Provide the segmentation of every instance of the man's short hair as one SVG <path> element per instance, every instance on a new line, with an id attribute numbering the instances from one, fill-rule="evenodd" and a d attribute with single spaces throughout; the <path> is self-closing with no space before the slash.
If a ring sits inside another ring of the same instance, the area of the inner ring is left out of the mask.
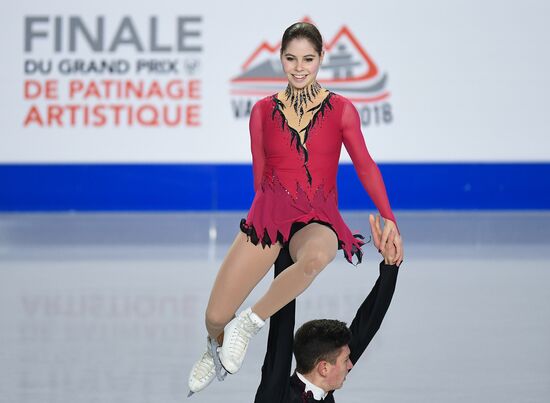
<path id="1" fill-rule="evenodd" d="M 334 364 L 340 352 L 341 348 L 349 344 L 352 336 L 351 332 L 344 322 L 336 320 L 321 319 L 319 320 L 313 320 L 305 323 L 297 330 L 294 340 L 294 353 L 297 365 L 295 370 L 302 374 L 306 374 L 312 371 L 320 361 L 325 361 Z"/>

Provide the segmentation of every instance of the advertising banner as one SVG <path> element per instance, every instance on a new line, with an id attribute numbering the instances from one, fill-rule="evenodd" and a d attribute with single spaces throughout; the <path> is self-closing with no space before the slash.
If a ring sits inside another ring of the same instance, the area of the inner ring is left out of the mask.
<path id="1" fill-rule="evenodd" d="M 99 0 L 89 3 L 54 0 L 46 2 L 31 1 L 12 6 L 0 15 L 3 31 L 0 112 L 0 176 L 3 186 L 0 209 L 50 208 L 40 200 L 51 199 L 51 191 L 59 191 L 52 208 L 80 208 L 67 197 L 83 197 L 87 208 L 101 208 L 100 195 L 74 190 L 83 177 L 94 182 L 92 189 L 106 195 L 123 188 L 126 195 L 148 180 L 149 186 L 178 183 L 160 198 L 171 198 L 183 188 L 190 193 L 200 180 L 207 188 L 206 200 L 234 192 L 221 177 L 249 175 L 251 159 L 248 126 L 250 110 L 256 101 L 285 89 L 287 82 L 280 63 L 280 41 L 285 28 L 298 20 L 315 23 L 323 34 L 325 56 L 317 78 L 321 85 L 350 99 L 358 111 L 368 149 L 383 171 L 390 169 L 390 187 L 403 196 L 404 176 L 413 178 L 412 198 L 396 205 L 403 208 L 544 207 L 550 202 L 533 199 L 529 192 L 550 199 L 546 172 L 550 167 L 550 116 L 545 109 L 550 88 L 550 53 L 547 47 L 549 6 L 542 0 L 530 0 L 520 3 L 457 1 L 380 2 L 343 0 L 338 3 L 282 0 L 270 5 L 249 0 L 236 3 L 214 1 L 134 3 Z M 249 193 L 245 202 L 232 202 L 230 197 L 207 204 L 212 208 L 247 208 Z M 162 173 L 163 183 L 147 167 L 152 165 L 173 167 Z M 139 170 L 140 183 L 105 182 L 105 178 L 136 178 Z M 447 202 L 438 205 L 431 193 L 445 194 Z M 350 161 L 345 149 L 340 156 L 346 173 Z M 148 205 L 143 196 L 139 208 L 166 208 L 161 204 Z M 489 183 L 495 187 L 486 194 L 474 194 Z M 110 205 L 105 208 L 133 208 L 125 203 Z M 184 202 L 169 208 L 196 208 Z M 43 177 L 43 191 L 34 181 Z M 23 201 L 32 189 L 36 197 Z M 515 201 L 521 192 L 527 203 Z M 227 167 L 242 166 L 234 172 Z"/>
<path id="2" fill-rule="evenodd" d="M 0 147 L 0 162 L 249 162 L 248 114 L 254 101 L 282 90 L 286 85 L 279 58 L 280 39 L 285 28 L 297 20 L 308 20 L 318 25 L 324 37 L 326 54 L 318 79 L 324 86 L 351 99 L 359 111 L 367 143 L 378 161 L 548 161 L 550 119 L 544 109 L 550 65 L 542 10 L 546 3 L 531 1 L 520 10 L 498 2 L 445 2 L 421 1 L 414 4 L 342 1 L 336 7 L 330 3 L 281 1 L 272 7 L 249 1 L 233 4 L 210 1 L 190 4 L 164 1 L 147 4 L 112 4 L 104 0 L 80 4 L 68 1 L 27 2 L 2 13 L 4 63 L 2 69 L 3 113 Z"/>

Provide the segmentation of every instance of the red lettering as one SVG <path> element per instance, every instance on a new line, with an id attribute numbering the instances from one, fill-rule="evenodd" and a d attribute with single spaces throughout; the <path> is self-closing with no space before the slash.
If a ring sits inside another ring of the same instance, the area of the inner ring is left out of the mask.
<path id="1" fill-rule="evenodd" d="M 200 105 L 188 105 L 186 111 L 186 124 L 189 126 L 200 126 Z"/>
<path id="2" fill-rule="evenodd" d="M 72 99 L 74 98 L 76 94 L 82 91 L 84 87 L 82 80 L 71 80 L 69 84 L 69 98 Z"/>
<path id="3" fill-rule="evenodd" d="M 48 126 L 52 126 L 52 122 L 57 122 L 58 126 L 63 127 L 63 124 L 61 118 L 63 113 L 63 109 L 61 106 L 55 105 L 49 105 L 48 108 Z"/>
<path id="4" fill-rule="evenodd" d="M 48 99 L 57 99 L 58 97 L 58 91 L 57 93 L 58 87 L 58 82 L 55 80 L 46 80 L 45 85 L 45 98 Z"/>
<path id="5" fill-rule="evenodd" d="M 188 98 L 191 99 L 200 99 L 201 95 L 200 92 L 200 84 L 201 84 L 200 80 L 190 80 L 188 84 Z"/>
<path id="6" fill-rule="evenodd" d="M 145 105 L 137 109 L 137 120 L 141 125 L 146 126 L 157 126 L 159 125 L 158 118 L 158 110 L 152 105 Z M 150 112 L 151 116 L 151 118 L 147 120 L 146 119 L 143 115 L 147 113 L 148 112 Z"/>
<path id="7" fill-rule="evenodd" d="M 182 99 L 184 96 L 183 84 L 181 80 L 172 80 L 167 83 L 166 88 L 166 94 L 168 98 L 173 99 Z"/>
<path id="8" fill-rule="evenodd" d="M 25 80 L 24 85 L 24 99 L 36 99 L 43 95 L 45 99 L 57 99 L 58 95 L 57 91 L 58 87 L 58 84 L 56 80 L 48 80 L 44 81 L 44 84 L 36 80 Z"/>
<path id="9" fill-rule="evenodd" d="M 25 80 L 24 89 L 24 98 L 27 99 L 35 99 L 39 97 L 41 93 L 41 87 L 42 89 L 40 82 L 39 82 L 35 80 Z"/>
<path id="10" fill-rule="evenodd" d="M 86 91 L 84 94 L 84 99 L 86 99 L 93 96 L 94 97 L 98 99 L 102 98 L 101 97 L 101 93 L 100 95 L 99 89 L 95 81 L 91 81 L 87 86 Z"/>
<path id="11" fill-rule="evenodd" d="M 34 104 L 30 109 L 24 121 L 24 126 L 27 126 L 32 123 L 36 123 L 39 126 L 43 126 L 43 121 L 38 109 Z"/>
<path id="12" fill-rule="evenodd" d="M 93 124 L 94 127 L 104 126 L 106 122 L 106 117 L 104 113 L 105 106 L 103 105 L 95 105 L 93 109 L 93 114 L 97 119 Z"/>
<path id="13" fill-rule="evenodd" d="M 112 105 L 111 104 L 110 109 L 114 111 L 114 122 L 115 126 L 119 126 L 120 124 L 120 114 L 122 110 L 123 108 L 124 110 L 124 105 Z"/>
<path id="14" fill-rule="evenodd" d="M 66 108 L 69 112 L 69 117 L 71 127 L 76 125 L 76 114 L 79 108 L 81 107 L 78 105 L 67 105 Z"/>
<path id="15" fill-rule="evenodd" d="M 163 96 L 162 91 L 158 82 L 154 80 L 148 90 L 147 95 L 146 93 L 146 98 L 150 98 L 153 96 L 155 96 L 159 98 L 159 99 L 163 99 Z"/>
<path id="16" fill-rule="evenodd" d="M 164 104 L 163 109 L 163 119 L 166 125 L 170 127 L 172 127 L 176 126 L 180 124 L 182 120 L 182 106 L 178 105 L 175 107 L 176 115 L 175 119 L 171 120 L 170 121 L 169 110 L 169 106 Z"/>

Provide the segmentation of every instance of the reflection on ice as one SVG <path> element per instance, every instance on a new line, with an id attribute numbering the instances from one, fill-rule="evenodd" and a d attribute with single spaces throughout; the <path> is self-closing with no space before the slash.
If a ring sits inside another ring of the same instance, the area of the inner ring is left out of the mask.
<path id="1" fill-rule="evenodd" d="M 217 268 L 236 231 L 242 214 L 142 214 L 74 215 L 0 215 L 0 402 L 32 403 L 39 401 L 61 403 L 101 402 L 132 403 L 186 401 L 188 369 L 204 348 L 204 310 Z M 406 258 L 389 314 L 366 354 L 350 374 L 343 390 L 337 393 L 338 401 L 415 402 L 437 401 L 452 402 L 521 401 L 546 402 L 550 396 L 550 351 L 546 347 L 550 334 L 548 283 L 550 279 L 549 254 L 550 216 L 546 214 L 493 213 L 479 214 L 410 213 L 401 215 L 400 226 L 406 242 Z M 367 244 L 365 263 L 354 269 L 340 256 L 298 300 L 298 323 L 312 318 L 329 317 L 348 321 L 377 276 L 377 254 Z M 252 402 L 265 349 L 267 331 L 263 331 L 253 341 L 242 371 L 192 397 L 195 402 Z M 347 214 L 351 228 L 366 229 L 366 213 Z M 254 301 L 269 285 L 270 273 L 245 304 Z"/>

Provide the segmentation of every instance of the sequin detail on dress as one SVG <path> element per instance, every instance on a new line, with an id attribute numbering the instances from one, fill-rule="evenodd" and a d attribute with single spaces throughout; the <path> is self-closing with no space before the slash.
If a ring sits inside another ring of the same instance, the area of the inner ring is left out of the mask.
<path id="1" fill-rule="evenodd" d="M 288 242 L 293 224 L 297 222 L 303 223 L 320 222 L 330 227 L 338 237 L 338 247 L 343 250 L 346 259 L 353 264 L 353 255 L 357 257 L 357 264 L 361 262 L 363 254 L 360 247 L 365 244 L 364 237 L 360 234 L 353 235 L 349 230 L 337 209 L 336 195 L 334 189 L 325 195 L 324 187 L 320 186 L 310 199 L 298 184 L 296 197 L 292 197 L 289 191 L 281 184 L 276 176 L 272 182 L 263 182 L 261 192 L 257 193 L 248 216 L 253 217 L 253 221 L 242 220 L 240 226 L 241 230 L 248 235 L 249 239 L 256 245 L 260 243 L 264 248 L 278 242 L 284 245 Z"/>
<path id="2" fill-rule="evenodd" d="M 362 184 L 383 217 L 395 221 L 387 197 L 384 184 L 378 168 L 368 153 L 362 132 L 360 118 L 352 103 L 344 97 L 327 91 L 320 93 L 325 99 L 306 111 L 307 123 L 307 133 L 292 132 L 292 126 L 287 127 L 287 117 L 292 117 L 291 125 L 298 121 L 290 105 L 286 104 L 288 115 L 284 116 L 277 102 L 277 94 L 266 97 L 255 104 L 251 112 L 250 123 L 251 148 L 252 152 L 255 196 L 247 216 L 241 223 L 241 230 L 248 235 L 251 242 L 268 246 L 278 242 L 285 245 L 294 231 L 311 222 L 317 222 L 328 226 L 336 233 L 339 245 L 348 261 L 362 259 L 361 247 L 364 243 L 361 235 L 354 235 L 347 226 L 338 210 L 337 183 L 338 163 L 342 145 L 346 147 Z M 310 173 L 309 178 L 304 172 L 306 168 Z"/>

